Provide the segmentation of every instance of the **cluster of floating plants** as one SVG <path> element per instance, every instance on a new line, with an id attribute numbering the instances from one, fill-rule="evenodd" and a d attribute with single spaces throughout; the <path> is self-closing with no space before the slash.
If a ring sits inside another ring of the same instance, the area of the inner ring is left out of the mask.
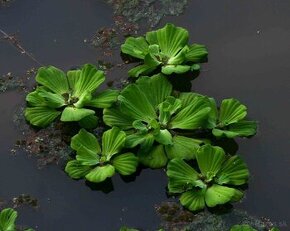
<path id="1" fill-rule="evenodd" d="M 256 134 L 257 123 L 247 119 L 247 107 L 234 98 L 224 99 L 219 106 L 212 97 L 192 92 L 176 92 L 167 77 L 174 73 L 176 78 L 183 78 L 182 73 L 199 71 L 201 62 L 206 61 L 208 52 L 204 45 L 188 43 L 189 35 L 186 29 L 167 24 L 164 28 L 154 31 L 148 32 L 145 37 L 129 37 L 121 47 L 122 52 L 139 60 L 140 64 L 129 71 L 129 76 L 137 78 L 120 91 L 110 89 L 103 91 L 96 91 L 105 79 L 104 73 L 92 65 L 86 64 L 79 70 L 71 70 L 66 73 L 52 66 L 40 68 L 36 76 L 37 88 L 27 95 L 27 107 L 25 113 L 25 117 L 33 126 L 46 127 L 55 120 L 59 119 L 64 122 L 77 122 L 81 128 L 78 134 L 72 137 L 70 146 L 76 152 L 75 159 L 68 162 L 65 169 L 69 176 L 75 179 L 84 178 L 91 182 L 99 183 L 111 177 L 116 173 L 123 175 L 129 175 L 135 172 L 139 164 L 151 168 L 167 168 L 168 184 L 168 193 L 180 195 L 180 201 L 183 206 L 191 211 L 197 211 L 205 208 L 238 201 L 243 197 L 243 185 L 247 184 L 249 177 L 249 171 L 245 163 L 240 156 L 227 153 L 222 147 L 216 146 L 216 141 L 222 138 L 231 139 L 237 137 L 250 137 Z M 97 118 L 96 114 L 97 110 L 102 110 L 102 119 L 107 128 L 101 137 L 96 137 L 92 132 L 101 118 Z"/>

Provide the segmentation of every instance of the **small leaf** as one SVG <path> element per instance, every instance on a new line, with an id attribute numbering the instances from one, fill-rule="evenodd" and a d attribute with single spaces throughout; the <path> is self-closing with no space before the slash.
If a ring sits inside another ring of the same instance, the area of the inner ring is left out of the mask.
<path id="1" fill-rule="evenodd" d="M 189 48 L 188 52 L 185 55 L 187 61 L 190 61 L 195 63 L 199 63 L 203 61 L 207 58 L 208 52 L 205 46 L 203 45 L 198 44 L 194 44 Z"/>
<path id="2" fill-rule="evenodd" d="M 95 111 L 88 109 L 82 108 L 78 108 L 67 106 L 63 111 L 61 117 L 61 121 L 66 122 L 79 121 L 84 118 L 90 115 L 94 115 L 95 113 Z"/>
<path id="3" fill-rule="evenodd" d="M 78 150 L 77 152 L 76 159 L 77 160 L 83 165 L 89 166 L 93 166 L 99 163 L 100 158 L 99 155 L 91 150 L 85 147 L 86 146 L 81 146 Z"/>
<path id="4" fill-rule="evenodd" d="M 206 190 L 205 199 L 206 203 L 208 207 L 215 207 L 216 205 L 223 204 L 227 203 L 233 201 L 231 200 L 235 197 L 236 191 L 236 189 L 218 185 L 216 184 L 214 184 Z"/>
<path id="5" fill-rule="evenodd" d="M 165 166 L 167 162 L 167 158 L 165 153 L 163 145 L 156 145 L 158 146 L 153 146 L 149 151 L 142 149 L 140 150 L 138 154 L 139 160 L 144 166 L 149 167 L 153 169 L 161 168 Z"/>
<path id="6" fill-rule="evenodd" d="M 98 154 L 101 153 L 101 149 L 98 142 L 97 138 L 92 134 L 88 132 L 84 129 L 81 129 L 76 135 L 72 137 L 70 147 L 76 151 L 78 151 L 81 147 L 85 147 L 85 148 L 90 150 L 93 152 Z"/>
<path id="7" fill-rule="evenodd" d="M 125 42 L 121 47 L 121 51 L 124 53 L 136 58 L 143 59 L 144 59 L 146 54 L 148 54 L 149 50 L 149 46 L 144 37 L 136 37 L 138 38 L 128 37 Z"/>
<path id="8" fill-rule="evenodd" d="M 85 177 L 91 170 L 92 169 L 91 166 L 83 165 L 80 161 L 74 160 L 68 162 L 65 168 L 65 172 L 72 178 L 75 179 L 79 179 Z"/>
<path id="9" fill-rule="evenodd" d="M 108 178 L 112 177 L 115 173 L 115 168 L 111 165 L 107 164 L 109 165 L 102 166 L 98 166 L 91 170 L 85 177 L 88 181 L 96 183 L 98 183 L 102 182 Z"/>
<path id="10" fill-rule="evenodd" d="M 116 127 L 113 127 L 113 128 L 103 133 L 102 140 L 102 151 L 103 155 L 107 156 L 108 161 L 113 155 L 118 153 L 121 151 L 125 144 L 126 136 L 125 132 Z"/>
<path id="11" fill-rule="evenodd" d="M 91 101 L 85 105 L 97 108 L 107 108 L 111 107 L 112 104 L 116 101 L 119 94 L 119 91 L 117 90 L 113 90 L 109 89 L 100 93 L 93 97 Z"/>
<path id="12" fill-rule="evenodd" d="M 108 109 L 104 109 L 103 114 L 103 121 L 104 121 L 106 125 L 113 127 L 115 126 L 120 128 L 121 129 L 126 130 L 132 128 L 132 124 L 135 119 L 134 119 L 131 117 L 120 111 L 119 108 L 115 109 L 116 108 L 110 108 Z"/>
<path id="13" fill-rule="evenodd" d="M 88 129 L 92 129 L 97 127 L 99 119 L 97 116 L 93 115 L 90 115 L 85 117 L 79 121 L 79 125 L 83 128 Z"/>
<path id="14" fill-rule="evenodd" d="M 241 104 L 238 100 L 231 98 L 232 99 L 227 99 L 223 100 L 220 109 L 219 117 L 219 121 L 222 125 L 220 126 L 227 126 L 227 125 L 235 123 L 243 119 L 244 119 L 247 114 L 247 109 L 245 105 Z"/>
<path id="15" fill-rule="evenodd" d="M 223 161 L 224 163 L 225 155 L 223 149 L 217 146 L 212 146 L 207 144 L 207 145 L 202 146 L 197 150 L 196 157 L 199 168 L 201 172 L 206 179 L 207 181 L 211 181 L 216 175 L 221 168 Z"/>
<path id="16" fill-rule="evenodd" d="M 198 173 L 190 166 L 182 160 L 177 158 L 170 160 L 167 167 L 167 174 L 169 182 L 168 185 L 169 192 L 174 193 L 181 193 L 187 191 L 188 189 L 192 189 L 195 184 L 195 181 L 198 180 Z"/>
<path id="17" fill-rule="evenodd" d="M 139 77 L 141 75 L 145 75 L 149 74 L 154 71 L 157 67 L 158 66 L 150 66 L 147 64 L 142 64 L 144 65 L 140 65 L 133 68 L 129 70 L 128 75 L 131 77 Z"/>
<path id="18" fill-rule="evenodd" d="M 249 225 L 245 224 L 241 225 L 235 225 L 231 227 L 230 231 L 257 231 L 257 230 L 253 228 Z"/>
<path id="19" fill-rule="evenodd" d="M 162 66 L 162 68 L 161 72 L 166 75 L 170 75 L 174 73 L 178 74 L 182 74 L 187 72 L 189 71 L 191 67 L 188 65 L 164 65 L 166 66 Z"/>
<path id="20" fill-rule="evenodd" d="M 204 190 L 200 189 L 197 190 L 195 189 L 183 193 L 180 198 L 180 201 L 182 205 L 191 211 L 197 211 L 203 209 L 205 206 L 205 201 L 204 196 L 205 198 L 205 194 Z"/>
<path id="21" fill-rule="evenodd" d="M 165 146 L 166 153 L 169 159 L 177 158 L 189 160 L 191 159 L 195 159 L 195 154 L 200 146 L 198 145 L 203 142 L 201 141 L 183 136 L 174 136 L 172 145 L 169 145 Z"/>
<path id="22" fill-rule="evenodd" d="M 25 110 L 25 117 L 32 125 L 40 127 L 46 127 L 56 119 L 61 113 L 61 112 L 54 110 L 56 109 L 52 109 L 45 107 L 27 107 Z"/>
<path id="23" fill-rule="evenodd" d="M 64 72 L 57 68 L 52 66 L 47 66 L 49 67 L 43 67 L 39 68 L 39 69 L 36 76 L 36 81 L 40 84 L 46 87 L 55 93 L 61 95 L 65 93 L 68 93 L 69 91 L 68 81 Z"/>
<path id="24" fill-rule="evenodd" d="M 15 231 L 16 229 L 15 224 L 17 216 L 17 212 L 14 209 L 8 208 L 4 209 L 3 209 L 0 214 L 0 230 L 3 231 Z"/>
<path id="25" fill-rule="evenodd" d="M 46 88 L 39 88 L 38 91 L 38 95 L 44 99 L 46 103 L 47 106 L 51 108 L 59 108 L 66 105 L 65 99 L 61 95 L 50 92 L 46 90 L 44 89 Z"/>
<path id="26" fill-rule="evenodd" d="M 39 95 L 39 92 L 41 88 L 44 88 L 42 87 L 37 87 L 34 91 L 30 92 L 26 97 L 26 101 L 28 102 L 29 106 L 38 107 L 43 107 L 47 106 L 47 103 L 45 99 Z"/>
<path id="27" fill-rule="evenodd" d="M 136 169 L 138 165 L 138 158 L 132 153 L 126 153 L 117 156 L 113 158 L 112 164 L 115 168 L 117 172 L 118 172 L 122 175 L 130 175 L 137 171 L 136 170 Z"/>
<path id="28" fill-rule="evenodd" d="M 160 130 L 156 135 L 154 135 L 155 140 L 159 143 L 165 145 L 171 145 L 172 143 L 172 136 L 170 132 L 166 129 L 164 129 Z"/>

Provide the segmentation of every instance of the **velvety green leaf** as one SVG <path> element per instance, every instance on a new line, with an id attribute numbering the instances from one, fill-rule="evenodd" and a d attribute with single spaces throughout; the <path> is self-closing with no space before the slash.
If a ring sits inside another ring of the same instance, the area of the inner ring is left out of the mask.
<path id="1" fill-rule="evenodd" d="M 203 96 L 197 93 L 191 92 L 181 92 L 179 95 L 178 99 L 181 101 L 183 109 L 184 108 L 188 106 L 192 105 L 192 103 L 200 97 L 204 97 Z"/>
<path id="2" fill-rule="evenodd" d="M 148 135 L 149 136 L 153 137 L 151 138 L 154 142 L 154 138 L 153 135 L 149 134 L 133 133 L 135 134 L 127 135 L 126 140 L 125 146 L 128 148 L 132 148 L 138 146 L 136 145 L 142 144 L 148 137 L 149 139 Z"/>
<path id="3" fill-rule="evenodd" d="M 185 59 L 185 54 L 188 52 L 189 48 L 187 45 L 183 47 L 176 55 L 169 58 L 167 62 L 168 65 L 179 65 L 185 62 L 186 58 Z"/>
<path id="4" fill-rule="evenodd" d="M 221 168 L 223 163 L 225 159 L 225 154 L 223 149 L 217 146 L 212 146 L 207 144 L 207 145 L 202 146 L 197 150 L 196 157 L 199 168 L 201 172 L 206 179 L 206 180 L 211 181 L 216 175 Z"/>
<path id="5" fill-rule="evenodd" d="M 191 45 L 188 51 L 185 55 L 186 60 L 189 61 L 197 63 L 201 62 L 207 58 L 208 52 L 205 46 L 203 45 L 198 44 L 194 44 L 192 45 Z"/>
<path id="6" fill-rule="evenodd" d="M 205 206 L 205 201 L 204 196 L 205 198 L 205 194 L 204 190 L 201 189 L 197 190 L 194 189 L 183 193 L 182 194 L 180 198 L 180 201 L 182 205 L 191 211 L 197 211 L 203 209 Z"/>
<path id="7" fill-rule="evenodd" d="M 150 66 L 146 64 L 142 64 L 144 65 L 139 65 L 129 70 L 128 75 L 131 77 L 139 77 L 141 75 L 145 75 L 149 74 L 154 71 L 157 67 L 158 66 Z"/>
<path id="8" fill-rule="evenodd" d="M 171 57 L 175 56 L 183 47 L 187 45 L 189 36 L 188 31 L 180 27 L 177 27 L 172 24 L 167 24 L 166 26 L 160 29 L 155 31 L 149 32 L 146 35 L 146 39 L 149 43 L 150 45 L 155 44 L 159 45 L 160 49 L 166 56 Z"/>
<path id="9" fill-rule="evenodd" d="M 76 135 L 71 138 L 71 145 L 70 143 L 71 148 L 77 151 L 82 147 L 86 147 L 85 148 L 90 150 L 95 153 L 99 154 L 101 153 L 101 149 L 98 142 L 97 138 L 91 133 L 87 132 L 85 129 L 81 129 Z"/>
<path id="10" fill-rule="evenodd" d="M 93 115 L 88 115 L 90 116 L 85 117 L 79 121 L 79 125 L 83 128 L 88 129 L 92 129 L 97 127 L 99 119 L 97 116 Z"/>
<path id="11" fill-rule="evenodd" d="M 69 91 L 68 81 L 64 72 L 57 68 L 52 66 L 47 66 L 49 67 L 43 67 L 39 68 L 39 69 L 36 76 L 36 81 L 40 84 L 46 87 L 55 93 L 61 95 L 65 93 L 68 93 Z"/>
<path id="12" fill-rule="evenodd" d="M 166 75 L 170 75 L 174 73 L 179 74 L 181 74 L 185 73 L 189 71 L 191 67 L 188 65 L 164 65 L 166 66 L 162 66 L 161 72 Z"/>
<path id="13" fill-rule="evenodd" d="M 253 228 L 249 225 L 245 224 L 241 225 L 235 225 L 231 227 L 230 231 L 257 231 L 257 230 Z"/>
<path id="14" fill-rule="evenodd" d="M 146 96 L 149 101 L 150 101 L 151 105 L 155 108 L 166 99 L 166 97 L 170 96 L 170 95 L 172 91 L 172 85 L 163 75 L 159 74 L 151 77 L 143 77 L 139 78 L 136 82 L 138 86 L 143 92 Z"/>
<path id="15" fill-rule="evenodd" d="M 126 153 L 117 156 L 113 158 L 112 165 L 115 167 L 116 171 L 123 175 L 130 175 L 137 171 L 136 170 L 138 165 L 138 158 L 132 153 Z"/>
<path id="16" fill-rule="evenodd" d="M 241 185 L 247 183 L 249 176 L 249 171 L 245 163 L 239 156 L 236 155 L 231 157 L 225 162 L 224 162 L 218 174 L 217 175 L 217 182 L 218 184 L 222 184 Z"/>
<path id="17" fill-rule="evenodd" d="M 43 87 L 38 87 L 33 91 L 31 92 L 26 96 L 26 100 L 29 104 L 29 106 L 38 107 L 46 107 L 47 105 L 47 103 L 45 99 L 39 95 L 39 92 L 41 88 L 45 88 Z"/>
<path id="18" fill-rule="evenodd" d="M 91 170 L 85 177 L 88 181 L 96 183 L 98 183 L 102 182 L 108 178 L 112 177 L 115 173 L 115 168 L 111 165 L 107 164 L 109 165 L 102 166 L 98 166 Z"/>
<path id="19" fill-rule="evenodd" d="M 15 231 L 16 229 L 15 224 L 17 216 L 17 211 L 13 210 L 15 209 L 8 208 L 6 208 L 2 210 L 0 214 L 0 230 L 3 231 Z"/>
<path id="20" fill-rule="evenodd" d="M 206 203 L 208 207 L 213 207 L 217 205 L 224 204 L 230 202 L 235 195 L 236 191 L 236 189 L 230 188 L 225 186 L 221 186 L 216 184 L 214 184 L 206 190 L 205 199 Z"/>
<path id="21" fill-rule="evenodd" d="M 144 37 L 136 37 L 138 38 L 128 37 L 125 42 L 121 47 L 121 51 L 124 53 L 136 58 L 143 59 L 145 58 L 145 56 L 149 51 L 149 47 Z"/>
<path id="22" fill-rule="evenodd" d="M 244 119 L 247 114 L 247 109 L 245 105 L 241 104 L 238 100 L 231 98 L 232 99 L 227 99 L 223 100 L 220 108 L 219 119 L 220 124 L 221 122 L 221 126 L 227 126 L 227 125 L 235 123 L 243 119 Z"/>
<path id="23" fill-rule="evenodd" d="M 108 108 L 110 109 L 104 109 L 103 114 L 103 121 L 104 121 L 106 125 L 113 127 L 114 126 L 118 127 L 121 129 L 126 130 L 132 128 L 132 124 L 135 119 L 122 112 L 118 109 L 112 108 Z"/>
<path id="24" fill-rule="evenodd" d="M 118 153 L 121 151 L 125 144 L 126 136 L 125 132 L 116 127 L 113 127 L 113 128 L 103 133 L 102 140 L 102 151 L 103 155 L 107 156 L 108 161 L 113 155 Z"/>
<path id="25" fill-rule="evenodd" d="M 166 129 L 163 129 L 159 131 L 158 134 L 154 135 L 155 140 L 159 143 L 165 145 L 171 145 L 172 143 L 172 136 L 170 132 Z"/>
<path id="26" fill-rule="evenodd" d="M 211 109 L 208 105 L 208 100 L 204 97 L 195 97 L 190 105 L 184 108 L 177 113 L 171 120 L 169 124 L 170 128 L 173 129 L 189 129 L 191 130 L 201 128 L 205 123 L 207 121 L 208 115 L 211 110 Z"/>
<path id="27" fill-rule="evenodd" d="M 168 182 L 169 180 L 168 186 L 169 192 L 174 193 L 181 193 L 187 191 L 188 189 L 192 189 L 195 184 L 195 181 L 198 180 L 198 173 L 190 166 L 182 160 L 177 158 L 170 160 L 167 166 L 167 170 Z"/>
<path id="28" fill-rule="evenodd" d="M 121 227 L 119 231 L 140 231 L 140 230 L 132 228 L 129 228 L 124 226 L 122 227 Z"/>
<path id="29" fill-rule="evenodd" d="M 89 149 L 84 146 L 80 146 L 82 147 L 79 147 L 77 152 L 76 159 L 77 160 L 83 165 L 89 166 L 93 166 L 98 164 L 100 159 L 99 155 L 97 155 L 97 153 Z"/>
<path id="30" fill-rule="evenodd" d="M 159 113 L 159 120 L 160 124 L 166 126 L 169 121 L 170 120 L 172 115 L 181 108 L 182 104 L 181 105 L 181 100 L 177 99 L 176 98 L 172 96 L 168 96 L 165 101 L 158 105 Z"/>
<path id="31" fill-rule="evenodd" d="M 148 124 L 153 118 L 154 120 L 157 116 L 153 106 L 150 102 L 146 95 L 144 94 L 143 89 L 136 84 L 132 84 L 128 86 L 120 93 L 120 94 L 118 98 L 120 102 L 121 111 L 125 114 L 135 119 L 135 120 L 139 120 L 146 121 Z"/>
<path id="32" fill-rule="evenodd" d="M 156 68 L 161 64 L 163 63 L 161 62 L 154 56 L 150 53 L 146 55 L 144 60 L 144 64 L 152 68 L 154 67 Z"/>
<path id="33" fill-rule="evenodd" d="M 67 78 L 69 86 L 69 87 L 71 90 L 76 88 L 75 87 L 75 86 L 77 82 L 80 77 L 80 75 L 82 71 L 78 69 L 76 70 L 69 70 L 67 73 Z"/>
<path id="34" fill-rule="evenodd" d="M 76 102 L 72 105 L 77 108 L 82 108 L 89 103 L 92 99 L 92 95 L 90 91 L 87 90 L 83 92 L 79 97 L 77 101 L 78 102 Z"/>
<path id="35" fill-rule="evenodd" d="M 84 118 L 90 115 L 94 115 L 96 113 L 92 110 L 83 108 L 78 108 L 67 106 L 63 111 L 61 117 L 61 121 L 65 122 L 78 121 L 79 121 Z"/>
<path id="36" fill-rule="evenodd" d="M 161 168 L 165 166 L 167 162 L 167 158 L 164 150 L 163 145 L 156 145 L 158 146 L 153 146 L 149 151 L 145 150 L 147 151 L 141 149 L 138 154 L 139 160 L 144 166 L 149 167 L 153 169 Z"/>
<path id="37" fill-rule="evenodd" d="M 166 153 L 168 158 L 170 159 L 177 158 L 189 160 L 191 159 L 195 159 L 195 154 L 200 146 L 199 146 L 202 141 L 201 141 L 183 136 L 174 136 L 172 141 L 173 141 L 172 145 L 169 145 L 165 146 Z"/>
<path id="38" fill-rule="evenodd" d="M 86 64 L 82 67 L 81 72 L 75 72 L 78 73 L 77 81 L 74 84 L 73 95 L 79 97 L 84 93 L 87 92 L 93 92 L 103 83 L 105 79 L 104 72 L 100 70 L 96 70 L 98 69 L 93 65 L 89 64 Z"/>
<path id="39" fill-rule="evenodd" d="M 65 168 L 65 172 L 72 178 L 75 179 L 79 179 L 85 177 L 91 170 L 92 169 L 91 166 L 83 165 L 80 161 L 74 160 L 68 162 Z"/>
<path id="40" fill-rule="evenodd" d="M 116 101 L 119 94 L 119 91 L 117 90 L 113 90 L 109 89 L 100 93 L 93 97 L 93 98 L 90 102 L 85 105 L 88 106 L 99 108 L 107 108 L 111 107 L 112 104 Z"/>
<path id="41" fill-rule="evenodd" d="M 46 88 L 39 88 L 38 91 L 38 95 L 44 99 L 46 103 L 47 106 L 53 108 L 59 108 L 66 105 L 66 103 L 64 97 L 58 94 L 53 93 L 46 90 L 44 89 Z"/>
<path id="42" fill-rule="evenodd" d="M 145 124 L 147 123 L 140 120 L 135 120 L 132 125 L 134 129 L 136 129 L 140 134 L 144 134 L 148 132 L 148 127 L 147 129 L 148 124 Z"/>
<path id="43" fill-rule="evenodd" d="M 46 127 L 56 119 L 56 118 L 62 113 L 53 109 L 45 107 L 27 107 L 25 110 L 25 117 L 32 125 L 40 127 Z"/>

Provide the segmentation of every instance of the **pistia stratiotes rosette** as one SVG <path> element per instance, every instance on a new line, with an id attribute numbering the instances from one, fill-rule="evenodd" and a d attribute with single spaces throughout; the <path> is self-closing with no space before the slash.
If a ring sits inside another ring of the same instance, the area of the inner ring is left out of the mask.
<path id="1" fill-rule="evenodd" d="M 28 106 L 25 111 L 25 118 L 33 125 L 41 127 L 46 127 L 58 117 L 61 115 L 60 120 L 65 122 L 76 121 L 81 121 L 84 125 L 88 119 L 90 124 L 97 120 L 94 116 L 95 111 L 90 108 L 103 108 L 110 107 L 113 102 L 117 99 L 118 91 L 116 90 L 107 90 L 97 93 L 95 92 L 100 85 L 104 82 L 105 78 L 104 73 L 91 64 L 85 64 L 81 70 L 72 70 L 67 72 L 67 74 L 53 66 L 43 67 L 40 68 L 36 76 L 36 80 L 39 85 L 35 90 L 27 95 L 26 99 Z"/>
<path id="2" fill-rule="evenodd" d="M 258 230 L 254 228 L 247 224 L 243 224 L 241 225 L 235 225 L 232 227 L 231 227 L 230 231 L 258 231 Z M 275 227 L 273 227 L 269 229 L 266 230 L 271 231 L 279 231 L 279 229 Z"/>
<path id="3" fill-rule="evenodd" d="M 177 97 L 172 96 L 172 86 L 165 77 L 159 74 L 151 77 L 141 77 L 133 84 L 131 84 L 121 91 L 117 101 L 111 108 L 105 109 L 103 119 L 106 124 L 113 127 L 114 125 L 127 132 L 126 147 L 132 148 L 140 144 L 139 155 L 139 160 L 146 166 L 153 168 L 159 168 L 165 166 L 167 162 L 167 157 L 171 158 L 178 157 L 189 159 L 193 159 L 195 150 L 202 141 L 177 134 L 178 130 L 191 130 L 203 128 L 207 124 L 208 116 L 211 110 L 209 99 L 207 97 L 192 93 L 182 93 Z"/>
<path id="4" fill-rule="evenodd" d="M 183 28 L 174 26 L 173 24 L 168 24 L 164 27 L 155 31 L 147 32 L 146 37 L 129 37 L 121 47 L 122 52 L 143 61 L 144 63 L 134 68 L 129 71 L 129 76 L 134 77 L 138 77 L 141 75 L 147 75 L 151 73 L 155 70 L 160 67 L 163 74 L 170 75 L 174 73 L 179 74 L 185 73 L 189 71 L 200 70 L 200 63 L 206 60 L 208 52 L 204 45 L 196 44 L 188 45 L 189 34 L 188 31 Z"/>
<path id="5" fill-rule="evenodd" d="M 70 147 L 76 151 L 76 159 L 68 162 L 65 169 L 69 176 L 75 179 L 84 178 L 90 182 L 99 183 L 113 176 L 116 171 L 123 175 L 130 175 L 135 172 L 138 164 L 138 158 L 132 153 L 122 153 L 121 151 L 125 144 L 126 134 L 118 128 L 115 127 L 103 133 L 102 140 L 102 145 L 100 146 L 96 137 L 82 128 L 79 133 L 72 138 Z"/>
<path id="6" fill-rule="evenodd" d="M 167 170 L 167 174 L 169 182 L 168 185 L 168 189 L 170 193 L 181 193 L 180 201 L 182 205 L 192 211 L 196 211 L 202 209 L 206 206 L 211 207 L 218 205 L 237 201 L 241 199 L 244 193 L 234 187 L 247 183 L 249 176 L 249 172 L 247 167 L 243 160 L 237 155 L 229 157 L 225 155 L 225 153 L 223 149 L 217 146 L 212 146 L 208 144 L 203 146 L 202 146 L 197 150 L 196 159 L 199 170 L 199 172 L 197 171 L 183 160 L 177 158 L 173 159 L 168 163 Z"/>

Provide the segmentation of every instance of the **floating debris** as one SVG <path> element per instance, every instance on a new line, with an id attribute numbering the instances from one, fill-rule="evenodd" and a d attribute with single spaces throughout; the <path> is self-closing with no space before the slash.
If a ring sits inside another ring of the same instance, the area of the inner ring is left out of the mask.
<path id="1" fill-rule="evenodd" d="M 22 194 L 18 196 L 13 198 L 12 200 L 13 206 L 13 208 L 15 208 L 25 205 L 35 208 L 38 208 L 39 207 L 38 202 L 38 200 L 30 195 L 26 194 Z"/>

